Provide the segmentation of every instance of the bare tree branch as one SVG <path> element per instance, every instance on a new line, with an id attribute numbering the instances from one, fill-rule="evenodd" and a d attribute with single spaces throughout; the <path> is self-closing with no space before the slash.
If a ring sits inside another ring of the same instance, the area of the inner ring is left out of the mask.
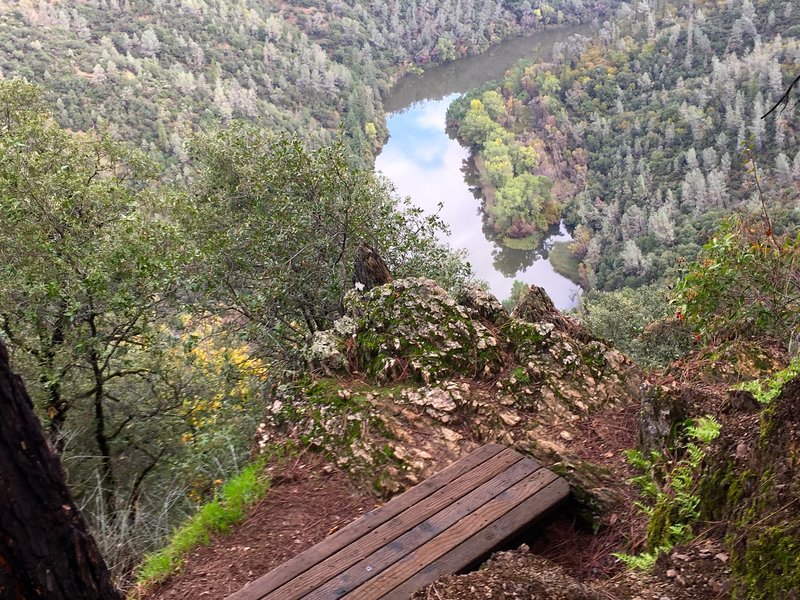
<path id="1" fill-rule="evenodd" d="M 769 111 L 760 118 L 764 119 L 777 110 L 779 106 L 783 106 L 781 113 L 785 110 L 788 105 L 792 90 L 800 83 L 800 75 L 798 75 L 793 81 L 783 95 Z M 798 100 L 792 108 L 794 109 L 799 103 L 800 105 L 800 100 Z"/>

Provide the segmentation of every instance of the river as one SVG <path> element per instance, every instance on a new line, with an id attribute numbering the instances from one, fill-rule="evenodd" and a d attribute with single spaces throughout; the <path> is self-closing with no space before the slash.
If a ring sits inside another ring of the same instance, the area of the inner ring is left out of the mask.
<path id="1" fill-rule="evenodd" d="M 531 37 L 516 38 L 498 45 L 485 54 L 462 59 L 402 78 L 394 87 L 385 104 L 388 115 L 389 140 L 376 160 L 376 169 L 392 181 L 401 196 L 409 196 L 413 203 L 433 214 L 442 203 L 440 215 L 452 231 L 447 241 L 453 248 L 464 248 L 475 275 L 488 283 L 493 294 L 502 300 L 508 297 L 515 279 L 544 287 L 559 309 L 575 307 L 581 287 L 555 272 L 547 255 L 554 244 L 572 239 L 564 228 L 555 227 L 542 246 L 535 250 L 515 250 L 504 247 L 484 226 L 480 195 L 467 181 L 471 174 L 470 152 L 446 134 L 445 116 L 448 105 L 458 96 L 487 82 L 500 79 L 505 71 L 521 59 L 546 59 L 551 56 L 553 45 L 576 33 L 588 34 L 588 27 L 572 27 L 557 31 L 540 32 Z"/>

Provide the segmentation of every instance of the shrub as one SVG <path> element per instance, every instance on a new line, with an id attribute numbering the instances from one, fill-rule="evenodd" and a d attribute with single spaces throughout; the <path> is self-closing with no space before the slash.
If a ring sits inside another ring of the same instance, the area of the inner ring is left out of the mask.
<path id="1" fill-rule="evenodd" d="M 735 219 L 725 225 L 703 248 L 696 262 L 691 265 L 676 287 L 677 314 L 694 328 L 697 334 L 705 339 L 723 339 L 758 333 L 773 336 L 788 343 L 797 336 L 800 323 L 800 235 L 779 237 L 759 226 Z"/>

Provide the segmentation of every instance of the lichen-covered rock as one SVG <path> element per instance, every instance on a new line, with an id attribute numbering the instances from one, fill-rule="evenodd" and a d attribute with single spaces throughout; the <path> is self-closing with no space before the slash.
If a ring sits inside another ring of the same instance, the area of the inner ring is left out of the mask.
<path id="1" fill-rule="evenodd" d="M 474 318 L 485 320 L 497 325 L 502 325 L 509 320 L 509 315 L 502 303 L 493 295 L 484 289 L 474 286 L 470 286 L 461 291 L 458 297 L 459 304 L 467 309 L 468 313 Z"/>
<path id="2" fill-rule="evenodd" d="M 661 386 L 654 386 L 647 391 L 643 400 L 638 414 L 639 428 L 639 448 L 648 456 L 651 451 L 662 452 L 671 447 L 677 426 L 687 418 L 686 404 L 679 391 L 667 389 Z"/>
<path id="3" fill-rule="evenodd" d="M 553 320 L 534 322 L 522 321 L 513 316 L 502 329 L 513 349 L 516 366 L 507 378 L 501 379 L 498 386 L 513 394 L 516 401 L 533 409 L 544 410 L 565 419 L 572 414 L 584 414 L 610 403 L 625 402 L 640 396 L 643 378 L 641 373 L 624 354 L 596 339 L 573 337 L 568 332 L 572 326 L 561 327 Z"/>
<path id="4" fill-rule="evenodd" d="M 532 455 L 545 465 L 569 461 L 569 474 L 579 497 L 587 502 L 593 515 L 608 504 L 603 496 L 604 474 L 569 454 L 577 423 L 601 409 L 641 402 L 642 376 L 625 355 L 601 342 L 555 310 L 544 292 L 535 287 L 512 317 L 491 295 L 479 289 L 465 290 L 458 303 L 431 279 L 399 279 L 361 294 L 349 293 L 344 301 L 346 315 L 329 331 L 316 335 L 309 353 L 313 365 L 329 377 L 323 380 L 309 379 L 275 395 L 265 420 L 284 439 L 319 449 L 350 470 L 370 479 L 378 491 L 386 496 L 417 482 L 482 443 L 504 443 Z M 329 374 L 349 375 L 354 379 L 367 375 L 366 381 L 339 382 Z"/>
<path id="5" fill-rule="evenodd" d="M 437 284 L 432 280 L 407 278 L 378 287 L 361 296 L 350 294 L 345 301 L 346 312 L 356 321 L 355 348 L 363 369 L 378 381 L 392 381 L 406 374 L 414 375 L 426 383 L 440 381 L 455 373 L 487 379 L 496 376 L 503 368 L 503 360 L 496 337 L 483 323 L 475 319 Z"/>
<path id="6" fill-rule="evenodd" d="M 555 328 L 580 341 L 589 341 L 594 339 L 587 329 L 575 321 L 565 316 L 557 310 L 544 289 L 533 284 L 528 291 L 512 312 L 511 316 L 518 320 L 531 323 L 544 322 L 552 323 Z"/>
<path id="7" fill-rule="evenodd" d="M 356 477 L 367 481 L 380 496 L 389 497 L 422 480 L 474 448 L 478 444 L 444 424 L 456 420 L 455 399 L 460 399 L 456 389 L 427 388 L 419 391 L 402 387 L 389 388 L 373 387 L 365 384 L 343 385 L 339 380 L 306 378 L 282 384 L 274 389 L 257 432 L 254 451 L 260 452 L 273 445 L 311 448 L 324 454 Z"/>
<path id="8" fill-rule="evenodd" d="M 343 347 L 342 338 L 333 330 L 315 332 L 310 343 L 304 351 L 306 361 L 312 370 L 322 370 L 326 375 L 330 375 L 336 371 L 343 371 L 347 370 L 348 366 Z"/>

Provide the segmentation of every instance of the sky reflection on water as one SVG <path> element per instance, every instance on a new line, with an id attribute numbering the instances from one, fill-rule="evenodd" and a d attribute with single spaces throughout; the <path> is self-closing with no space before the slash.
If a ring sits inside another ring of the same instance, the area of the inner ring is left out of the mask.
<path id="1" fill-rule="evenodd" d="M 445 134 L 445 116 L 447 108 L 457 95 L 453 94 L 442 99 L 419 102 L 403 111 L 388 115 L 390 139 L 376 160 L 376 168 L 395 184 L 398 193 L 402 196 L 409 196 L 413 203 L 432 213 L 436 211 L 439 201 L 443 204 L 440 215 L 452 230 L 448 240 L 452 247 L 466 249 L 469 261 L 477 277 L 488 282 L 491 290 L 499 299 L 508 298 L 514 279 L 543 286 L 559 309 L 574 307 L 579 287 L 554 271 L 546 255 L 553 242 L 571 239 L 566 231 L 556 232 L 545 241 L 545 246 L 537 251 L 519 251 L 508 249 L 487 238 L 484 231 L 480 200 L 475 197 L 464 178 L 468 167 L 469 151 Z"/>

